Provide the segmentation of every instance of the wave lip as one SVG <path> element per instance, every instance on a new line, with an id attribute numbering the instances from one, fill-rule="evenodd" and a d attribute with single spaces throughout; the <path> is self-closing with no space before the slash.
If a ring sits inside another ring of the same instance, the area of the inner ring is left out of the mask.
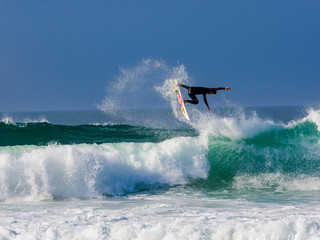
<path id="1" fill-rule="evenodd" d="M 291 121 L 288 125 L 288 127 L 293 127 L 297 125 L 299 125 L 306 122 L 311 122 L 317 125 L 317 129 L 320 134 L 320 110 L 318 109 L 309 108 L 308 110 L 307 108 L 307 116 L 303 118 L 296 121 Z"/>

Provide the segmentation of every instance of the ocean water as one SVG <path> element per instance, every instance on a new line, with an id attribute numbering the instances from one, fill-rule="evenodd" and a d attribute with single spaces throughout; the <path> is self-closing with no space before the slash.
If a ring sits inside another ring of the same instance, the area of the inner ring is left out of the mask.
<path id="1" fill-rule="evenodd" d="M 320 239 L 320 110 L 315 107 L 246 107 L 233 106 L 214 108 L 211 113 L 199 110 L 199 106 L 188 105 L 191 122 L 186 121 L 174 106 L 170 109 L 117 111 L 111 114 L 100 111 L 0 113 L 0 239 L 6 239 L 255 239 Z"/>

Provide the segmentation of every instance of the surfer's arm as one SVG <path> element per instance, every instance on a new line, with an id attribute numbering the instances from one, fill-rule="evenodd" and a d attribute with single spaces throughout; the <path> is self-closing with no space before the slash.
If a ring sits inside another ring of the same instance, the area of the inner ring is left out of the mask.
<path id="1" fill-rule="evenodd" d="M 215 88 L 215 90 L 230 90 L 232 88 L 228 87 L 223 87 L 225 88 Z"/>
<path id="2" fill-rule="evenodd" d="M 228 87 L 223 87 L 219 88 L 213 88 L 216 90 L 230 90 L 232 88 Z"/>
<path id="3" fill-rule="evenodd" d="M 203 99 L 210 113 L 210 111 L 211 111 L 206 98 L 206 94 L 203 94 Z"/>
<path id="4" fill-rule="evenodd" d="M 181 87 L 188 89 L 190 88 L 190 87 L 183 84 L 179 84 L 181 83 L 177 84 Z"/>

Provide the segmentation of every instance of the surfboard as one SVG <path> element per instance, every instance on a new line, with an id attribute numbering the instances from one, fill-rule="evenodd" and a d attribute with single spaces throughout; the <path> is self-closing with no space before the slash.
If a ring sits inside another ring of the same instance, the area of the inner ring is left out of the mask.
<path id="1" fill-rule="evenodd" d="M 181 110 L 182 113 L 185 118 L 190 121 L 190 118 L 189 117 L 186 109 L 184 103 L 180 90 L 180 88 L 176 79 L 175 81 L 174 79 L 173 84 L 177 87 L 175 87 L 174 91 L 177 93 L 180 106 Z"/>

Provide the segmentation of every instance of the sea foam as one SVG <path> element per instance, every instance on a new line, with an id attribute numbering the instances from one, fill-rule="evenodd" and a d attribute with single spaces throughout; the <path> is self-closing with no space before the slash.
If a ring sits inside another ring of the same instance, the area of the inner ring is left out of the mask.
<path id="1" fill-rule="evenodd" d="M 320 109 L 308 108 L 307 111 L 307 116 L 301 119 L 297 120 L 295 120 L 291 121 L 288 125 L 288 127 L 293 127 L 304 122 L 308 122 L 307 121 L 315 123 L 317 126 L 318 131 L 320 132 Z"/>
<path id="2" fill-rule="evenodd" d="M 7 115 L 4 115 L 1 120 L 0 122 L 1 122 L 8 125 L 16 125 L 16 124 L 11 116 Z"/>

